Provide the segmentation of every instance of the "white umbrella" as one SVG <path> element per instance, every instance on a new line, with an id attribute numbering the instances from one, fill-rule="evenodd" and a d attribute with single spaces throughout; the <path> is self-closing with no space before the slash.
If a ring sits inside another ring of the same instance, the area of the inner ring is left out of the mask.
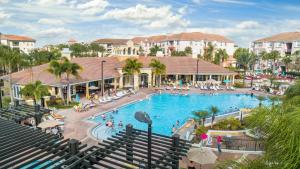
<path id="1" fill-rule="evenodd" d="M 217 157 L 210 149 L 206 148 L 202 147 L 204 148 L 194 148 L 190 149 L 187 155 L 187 156 L 189 160 L 202 165 L 205 164 L 214 164 L 217 159 Z"/>
<path id="2" fill-rule="evenodd" d="M 216 83 L 217 81 L 213 79 L 210 79 L 204 82 L 208 83 Z"/>
<path id="3" fill-rule="evenodd" d="M 100 89 L 98 87 L 94 86 L 90 86 L 89 89 L 91 90 L 95 90 Z"/>

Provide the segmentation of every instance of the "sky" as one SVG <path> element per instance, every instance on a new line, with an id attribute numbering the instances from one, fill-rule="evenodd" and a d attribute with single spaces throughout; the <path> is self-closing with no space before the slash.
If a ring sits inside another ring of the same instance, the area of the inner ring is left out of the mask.
<path id="1" fill-rule="evenodd" d="M 234 41 L 236 45 L 243 47 L 247 47 L 251 41 L 283 32 L 294 31 L 300 31 L 300 0 L 0 0 L 0 32 L 4 34 L 13 34 L 30 36 L 37 40 L 37 46 L 42 46 L 48 44 L 54 44 L 63 43 L 72 38 L 81 41 L 89 42 L 99 38 L 131 38 L 137 36 L 145 36 L 176 33 L 183 32 L 199 32 L 219 34 L 227 37 Z"/>

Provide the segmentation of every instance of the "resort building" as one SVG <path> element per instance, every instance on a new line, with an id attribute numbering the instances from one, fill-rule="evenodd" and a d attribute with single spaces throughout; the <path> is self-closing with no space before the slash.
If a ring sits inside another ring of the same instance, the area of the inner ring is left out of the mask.
<path id="1" fill-rule="evenodd" d="M 93 42 L 98 44 L 106 49 L 105 54 L 105 55 L 110 56 L 138 56 L 139 54 L 139 45 L 135 43 L 132 40 L 128 39 L 97 39 L 97 40 Z"/>
<path id="2" fill-rule="evenodd" d="M 250 49 L 256 54 L 259 54 L 264 51 L 269 53 L 270 52 L 275 50 L 279 52 L 283 58 L 283 56 L 284 56 L 293 54 L 295 51 L 300 50 L 300 31 L 296 32 L 289 32 L 277 34 L 272 36 L 256 40 L 257 41 L 252 42 Z"/>
<path id="3" fill-rule="evenodd" d="M 36 40 L 32 38 L 24 36 L 15 35 L 1 34 L 0 32 L 0 44 L 10 46 L 8 47 L 20 49 L 22 51 L 27 54 L 29 54 L 35 47 Z"/>
<path id="4" fill-rule="evenodd" d="M 201 56 L 204 54 L 204 50 L 208 47 L 209 44 L 213 45 L 216 52 L 219 49 L 225 49 L 229 57 L 226 62 L 222 63 L 224 67 L 235 66 L 235 59 L 233 58 L 233 54 L 235 50 L 234 42 L 231 40 L 223 36 L 215 34 L 210 34 L 198 32 L 193 32 L 189 33 L 181 33 L 177 34 L 161 35 L 146 37 L 135 37 L 131 39 L 99 39 L 93 42 L 105 47 L 107 56 L 140 56 L 138 55 L 148 56 L 150 53 L 150 49 L 157 46 L 162 50 L 155 55 L 159 57 L 167 56 L 171 56 L 173 51 L 184 51 L 189 46 L 192 50 L 191 57 L 196 58 Z"/>
<path id="5" fill-rule="evenodd" d="M 108 57 L 104 58 L 94 57 L 87 57 L 85 58 L 73 58 L 71 61 L 78 64 L 82 67 L 82 71 L 80 73 L 80 78 L 71 77 L 70 80 L 71 92 L 70 96 L 74 98 L 76 94 L 83 96 L 89 97 L 90 93 L 95 93 L 101 91 L 102 77 L 102 69 L 101 65 L 102 61 L 106 61 L 103 65 L 103 79 L 105 83 L 105 92 L 110 91 L 107 89 L 132 88 L 137 89 L 140 87 L 150 87 L 156 85 L 153 75 L 152 69 L 149 65 L 153 57 L 137 57 L 138 61 L 143 64 L 139 74 L 132 76 L 127 75 L 121 70 L 125 64 L 125 59 L 129 57 Z M 198 60 L 190 57 L 162 57 L 157 59 L 166 65 L 166 74 L 162 75 L 160 84 L 171 84 L 174 86 L 187 84 L 191 85 L 213 79 L 212 81 L 216 81 L 221 83 L 225 80 L 229 81 L 233 84 L 236 73 L 228 70 L 222 67 L 202 60 Z M 63 75 L 60 80 L 47 71 L 49 64 L 45 64 L 31 68 L 32 70 L 28 69 L 18 72 L 12 74 L 13 90 L 13 95 L 15 99 L 23 99 L 20 93 L 21 88 L 32 81 L 40 81 L 44 84 L 50 86 L 50 91 L 51 95 L 61 97 L 66 96 L 67 90 L 67 83 L 65 75 Z"/>
<path id="6" fill-rule="evenodd" d="M 232 56 L 235 50 L 233 41 L 223 36 L 215 34 L 210 34 L 198 32 L 192 32 L 188 33 L 184 33 L 165 35 L 153 36 L 141 38 L 142 37 L 134 38 L 132 39 L 137 43 L 138 41 L 143 48 L 144 50 L 148 55 L 150 52 L 150 48 L 154 47 L 156 45 L 163 49 L 162 50 L 165 56 L 171 56 L 172 51 L 184 51 L 186 47 L 191 47 L 192 49 L 192 57 L 195 58 L 204 54 L 204 50 L 208 45 L 210 42 L 215 48 L 215 50 L 220 49 L 225 49 L 228 54 L 228 55 Z"/>
<path id="7" fill-rule="evenodd" d="M 263 51 L 269 53 L 272 51 L 278 51 L 282 57 L 288 56 L 293 54 L 297 51 L 300 50 L 300 31 L 296 32 L 289 32 L 277 34 L 272 36 L 256 40 L 256 41 L 252 42 L 250 48 L 256 55 L 260 55 Z M 255 65 L 254 69 L 255 67 L 256 72 L 260 72 L 263 70 L 269 69 L 273 67 L 274 66 L 281 71 L 285 71 L 285 68 L 286 69 L 284 64 L 279 62 L 275 64 L 270 61 L 267 61 L 261 60 Z"/>

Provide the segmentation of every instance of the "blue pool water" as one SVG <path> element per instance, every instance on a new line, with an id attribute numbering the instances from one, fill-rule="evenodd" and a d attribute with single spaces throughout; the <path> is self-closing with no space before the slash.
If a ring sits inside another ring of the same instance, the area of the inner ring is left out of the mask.
<path id="1" fill-rule="evenodd" d="M 218 107 L 221 112 L 218 115 L 226 114 L 235 110 L 239 108 L 252 108 L 258 106 L 259 102 L 256 98 L 249 95 L 241 94 L 221 94 L 215 95 L 193 94 L 186 96 L 166 94 L 156 94 L 151 96 L 147 99 L 123 106 L 118 109 L 118 113 L 108 112 L 106 114 L 106 121 L 112 117 L 113 117 L 114 124 L 115 128 L 113 130 L 105 125 L 105 120 L 103 120 L 101 116 L 97 116 L 93 119 L 88 119 L 99 124 L 93 129 L 92 133 L 96 138 L 104 139 L 118 131 L 124 128 L 126 124 L 132 124 L 134 128 L 145 130 L 147 129 L 147 125 L 136 120 L 135 121 L 134 115 L 136 111 L 143 111 L 147 112 L 150 116 L 153 122 L 153 132 L 160 134 L 167 135 L 171 135 L 172 126 L 175 125 L 178 119 L 181 125 L 186 122 L 189 118 L 193 118 L 193 114 L 191 112 L 198 110 L 208 110 L 210 106 L 214 105 Z M 121 120 L 123 124 L 123 128 L 118 127 L 118 124 Z M 264 101 L 263 104 L 269 104 L 269 101 Z"/>

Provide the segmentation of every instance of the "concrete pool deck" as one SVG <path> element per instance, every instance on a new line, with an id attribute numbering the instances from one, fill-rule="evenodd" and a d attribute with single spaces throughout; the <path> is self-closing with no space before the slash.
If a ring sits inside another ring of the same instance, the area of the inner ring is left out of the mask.
<path id="1" fill-rule="evenodd" d="M 65 138 L 72 138 L 80 140 L 84 143 L 97 144 L 97 140 L 91 136 L 90 131 L 97 124 L 87 121 L 87 118 L 91 117 L 92 115 L 96 115 L 102 112 L 105 112 L 121 106 L 125 104 L 139 100 L 144 99 L 149 95 L 155 93 L 155 89 L 147 88 L 143 88 L 138 91 L 135 95 L 127 96 L 118 100 L 109 103 L 103 104 L 98 105 L 98 106 L 87 111 L 81 112 L 76 112 L 72 109 L 58 110 L 58 114 L 65 116 L 64 134 L 63 134 Z M 260 95 L 269 96 L 265 93 L 254 91 L 250 91 L 250 89 L 237 89 L 233 91 L 224 90 L 214 91 L 204 91 L 197 88 L 192 88 L 188 91 L 183 91 L 186 93 L 200 93 L 198 94 L 205 93 L 207 94 L 212 93 L 228 93 L 232 94 L 236 93 L 241 94 L 248 94 L 253 93 L 256 95 Z M 163 91 L 166 92 L 171 92 L 169 91 Z"/>

